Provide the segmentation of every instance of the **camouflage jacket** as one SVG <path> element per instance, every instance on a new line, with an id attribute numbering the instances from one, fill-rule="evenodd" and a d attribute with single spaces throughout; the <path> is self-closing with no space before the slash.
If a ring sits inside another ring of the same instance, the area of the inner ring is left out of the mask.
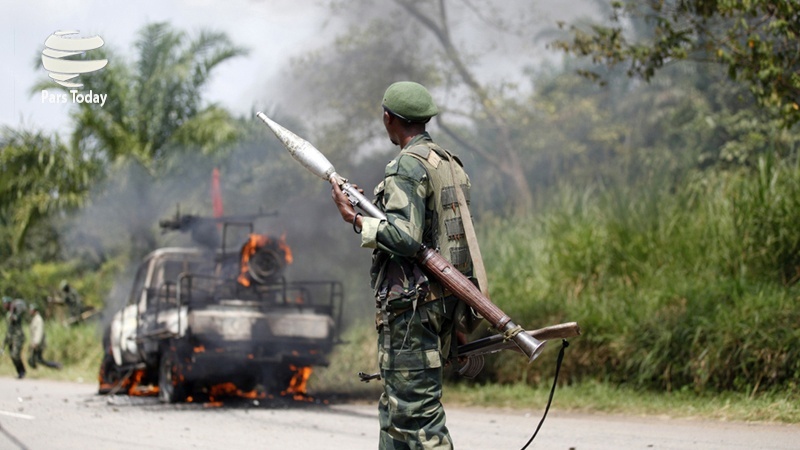
<path id="1" fill-rule="evenodd" d="M 375 203 L 387 216 L 386 220 L 364 217 L 362 221 L 361 246 L 375 249 L 371 271 L 372 285 L 378 297 L 388 297 L 390 304 L 394 301 L 397 309 L 408 307 L 415 299 L 425 298 L 429 292 L 441 291 L 437 284 L 430 285 L 427 279 L 414 262 L 414 258 L 423 245 L 439 248 L 442 224 L 438 223 L 442 215 L 441 197 L 443 185 L 453 185 L 449 164 L 454 164 L 462 185 L 469 189 L 469 179 L 455 158 L 440 147 L 435 145 L 427 133 L 422 133 L 410 141 L 386 167 L 383 181 L 375 188 Z M 433 156 L 443 169 L 437 170 L 426 161 L 425 154 Z M 467 262 L 460 264 L 458 268 L 465 273 L 471 273 L 471 262 L 467 257 Z M 451 257 L 451 251 L 442 255 L 455 264 Z M 440 177 L 449 180 L 444 183 L 430 177 Z"/>
<path id="2" fill-rule="evenodd" d="M 25 313 L 27 312 L 27 304 L 23 301 L 18 299 L 13 301 L 7 317 L 7 329 L 6 340 L 16 339 L 20 339 L 24 340 L 23 322 Z"/>

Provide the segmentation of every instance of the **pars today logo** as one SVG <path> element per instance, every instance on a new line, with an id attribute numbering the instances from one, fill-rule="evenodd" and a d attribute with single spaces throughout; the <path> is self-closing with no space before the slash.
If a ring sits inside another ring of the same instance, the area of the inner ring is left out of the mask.
<path id="1" fill-rule="evenodd" d="M 68 93 L 52 93 L 45 89 L 41 91 L 41 103 L 67 103 L 70 99 L 72 103 L 84 103 L 99 104 L 102 108 L 107 98 L 107 94 L 95 93 L 91 90 L 83 92 L 77 90 L 84 85 L 77 80 L 80 74 L 93 72 L 103 69 L 108 63 L 108 59 L 88 60 L 67 59 L 72 56 L 80 55 L 103 46 L 105 41 L 99 36 L 94 36 L 81 38 L 69 36 L 80 33 L 76 29 L 67 31 L 57 31 L 47 37 L 41 58 L 43 68 L 47 71 L 50 78 L 60 85 L 70 89 Z"/>

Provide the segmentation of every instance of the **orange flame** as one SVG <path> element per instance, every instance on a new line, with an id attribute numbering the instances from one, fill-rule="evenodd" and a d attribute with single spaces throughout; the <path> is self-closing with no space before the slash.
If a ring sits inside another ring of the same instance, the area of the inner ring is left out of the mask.
<path id="1" fill-rule="evenodd" d="M 236 396 L 236 397 L 248 399 L 264 399 L 266 395 L 262 392 L 255 390 L 247 391 L 243 391 L 237 387 L 234 383 L 228 382 L 215 385 L 210 388 L 208 393 L 209 401 L 204 406 L 208 407 L 221 406 L 222 402 L 218 398 L 225 397 Z"/>
<path id="2" fill-rule="evenodd" d="M 243 247 L 241 251 L 241 267 L 240 274 L 237 280 L 241 285 L 248 287 L 250 286 L 250 281 L 247 275 L 249 267 L 249 259 L 256 253 L 258 249 L 265 245 L 269 241 L 266 236 L 258 234 L 250 234 L 248 242 Z"/>
<path id="3" fill-rule="evenodd" d="M 250 258 L 262 247 L 268 244 L 276 245 L 283 253 L 286 264 L 292 264 L 293 258 L 291 250 L 285 241 L 285 232 L 281 237 L 279 241 L 274 242 L 267 236 L 253 233 L 249 235 L 248 242 L 242 247 L 241 254 L 241 269 L 237 281 L 245 287 L 249 287 L 251 282 L 247 274 L 249 267 Z"/>
<path id="4" fill-rule="evenodd" d="M 288 265 L 293 263 L 293 257 L 292 252 L 290 248 L 286 242 L 286 233 L 282 234 L 278 243 L 280 249 L 284 252 L 285 256 L 285 260 Z"/>
<path id="5" fill-rule="evenodd" d="M 145 369 L 140 369 L 135 371 L 123 385 L 123 388 L 127 383 L 127 391 L 129 396 L 153 396 L 158 394 L 159 390 L 158 386 L 146 385 L 140 385 L 145 374 Z"/>
<path id="6" fill-rule="evenodd" d="M 295 400 L 304 400 L 307 395 L 307 382 L 312 372 L 312 368 L 308 366 L 298 368 L 290 364 L 290 370 L 296 371 L 294 375 L 291 379 L 289 385 L 286 390 L 281 392 L 281 395 L 292 395 Z"/>

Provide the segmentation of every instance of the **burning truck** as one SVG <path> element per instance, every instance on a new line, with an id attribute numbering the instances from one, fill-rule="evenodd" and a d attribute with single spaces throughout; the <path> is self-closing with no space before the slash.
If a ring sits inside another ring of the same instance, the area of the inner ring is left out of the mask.
<path id="1" fill-rule="evenodd" d="M 191 231 L 195 241 L 207 244 L 189 248 L 170 247 L 157 249 L 144 258 L 137 270 L 127 304 L 115 314 L 104 332 L 103 342 L 104 354 L 99 373 L 99 394 L 122 393 L 135 394 L 137 386 L 151 386 L 150 393 L 157 392 L 161 402 L 192 401 L 192 395 L 211 392 L 220 386 L 230 386 L 226 391 L 252 393 L 260 386 L 263 392 L 275 392 L 297 385 L 304 386 L 312 366 L 328 365 L 328 356 L 337 341 L 343 302 L 343 287 L 339 281 L 286 281 L 285 267 L 293 262 L 292 253 L 284 238 L 253 233 L 253 217 L 205 218 L 178 214 L 175 219 L 160 222 L 163 230 Z M 248 227 L 246 241 L 233 249 L 226 249 L 226 237 L 232 228 Z"/>

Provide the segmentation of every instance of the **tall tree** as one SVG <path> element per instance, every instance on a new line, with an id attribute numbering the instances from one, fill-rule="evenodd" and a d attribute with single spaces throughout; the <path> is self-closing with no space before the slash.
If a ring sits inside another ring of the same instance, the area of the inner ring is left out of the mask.
<path id="1" fill-rule="evenodd" d="M 95 92 L 108 94 L 104 107 L 87 103 L 79 104 L 73 115 L 75 123 L 73 144 L 78 147 L 92 149 L 105 155 L 109 162 L 116 162 L 122 159 L 135 159 L 153 175 L 164 168 L 171 155 L 186 149 L 210 152 L 233 140 L 236 134 L 233 119 L 225 109 L 217 105 L 204 103 L 203 92 L 215 68 L 234 57 L 246 54 L 246 50 L 233 44 L 225 33 L 204 30 L 191 39 L 184 31 L 175 30 L 167 23 L 155 23 L 144 26 L 134 46 L 138 53 L 134 63 L 127 65 L 121 56 L 105 53 L 110 62 L 105 69 L 81 77 L 82 81 Z M 35 87 L 34 92 L 45 86 L 52 88 L 52 82 L 43 82 Z"/>
<path id="2" fill-rule="evenodd" d="M 575 25 L 568 26 L 573 38 L 555 41 L 555 46 L 571 53 L 591 57 L 593 62 L 608 65 L 629 63 L 629 75 L 649 80 L 665 65 L 673 61 L 690 60 L 718 63 L 727 66 L 729 77 L 747 85 L 761 105 L 768 109 L 773 107 L 788 127 L 800 121 L 800 3 L 794 0 L 711 1 L 701 0 L 639 0 L 621 1 L 613 0 L 609 24 Z M 642 22 L 649 23 L 649 33 L 640 33 L 642 27 L 630 26 Z M 586 75 L 595 78 L 599 76 L 597 72 L 585 71 Z"/>
<path id="3" fill-rule="evenodd" d="M 487 120 L 493 127 L 497 137 L 495 149 L 487 150 L 469 143 L 470 139 L 460 135 L 446 124 L 443 117 L 438 118 L 439 125 L 463 146 L 480 155 L 484 160 L 509 177 L 513 184 L 515 210 L 526 214 L 532 205 L 532 193 L 518 151 L 518 143 L 513 140 L 510 119 L 506 114 L 508 110 L 502 106 L 508 100 L 496 98 L 489 87 L 482 84 L 466 64 L 465 58 L 454 42 L 450 29 L 447 4 L 446 0 L 438 0 L 432 5 L 421 5 L 419 1 L 405 0 L 394 0 L 412 17 L 431 33 L 442 48 L 442 52 L 473 97 L 477 110 L 473 118 Z"/>
<path id="4" fill-rule="evenodd" d="M 1 250 L 0 254 L 13 252 L 19 249 L 28 231 L 39 222 L 58 211 L 72 209 L 82 206 L 86 200 L 93 179 L 99 172 L 100 163 L 98 159 L 68 147 L 56 137 L 40 131 L 17 130 L 6 128 L 0 132 L 0 225 L 7 229 L 11 238 L 9 246 Z"/>
<path id="5" fill-rule="evenodd" d="M 524 146 L 512 131 L 509 103 L 514 103 L 519 93 L 507 78 L 484 81 L 476 74 L 482 51 L 475 47 L 475 43 L 485 44 L 485 39 L 474 39 L 478 33 L 465 29 L 462 19 L 469 18 L 468 23 L 480 24 L 483 36 L 490 32 L 505 35 L 517 30 L 509 25 L 510 10 L 498 11 L 491 5 L 479 5 L 467 0 L 394 0 L 390 3 L 363 0 L 351 3 L 335 2 L 338 14 L 347 14 L 355 22 L 330 47 L 299 60 L 295 72 L 295 83 L 302 83 L 306 94 L 313 93 L 316 101 L 314 109 L 333 113 L 324 117 L 326 145 L 352 146 L 352 142 L 371 142 L 380 133 L 357 132 L 352 128 L 370 126 L 376 131 L 379 98 L 390 82 L 406 78 L 420 82 L 431 89 L 438 100 L 440 112 L 434 123 L 457 143 L 458 151 L 471 153 L 507 181 L 511 192 L 506 197 L 512 204 L 513 210 L 523 214 L 531 208 L 533 196 L 520 151 Z M 530 12 L 530 7 L 525 4 L 514 10 Z M 334 130 L 346 129 L 345 135 L 330 133 Z M 480 128 L 483 134 L 479 136 L 472 131 Z"/>
<path id="6" fill-rule="evenodd" d="M 73 111 L 74 128 L 71 144 L 74 149 L 99 155 L 107 166 L 102 175 L 113 174 L 115 185 L 97 193 L 113 211 L 106 215 L 119 221 L 133 246 L 133 257 L 146 253 L 156 246 L 154 225 L 165 207 L 162 203 L 174 201 L 157 182 L 171 172 L 183 170 L 186 152 L 210 154 L 233 142 L 237 136 L 236 121 L 225 108 L 205 101 L 204 90 L 217 67 L 235 57 L 246 54 L 246 50 L 233 44 L 225 33 L 204 30 L 192 37 L 166 23 L 152 23 L 143 27 L 134 45 L 136 52 L 134 62 L 128 63 L 124 57 L 103 48 L 92 53 L 91 57 L 105 56 L 110 62 L 103 70 L 80 76 L 87 90 L 108 95 L 104 106 L 80 102 Z M 53 82 L 45 81 L 34 87 L 34 91 L 44 88 L 53 89 Z M 119 232 L 113 232 L 118 242 Z"/>

